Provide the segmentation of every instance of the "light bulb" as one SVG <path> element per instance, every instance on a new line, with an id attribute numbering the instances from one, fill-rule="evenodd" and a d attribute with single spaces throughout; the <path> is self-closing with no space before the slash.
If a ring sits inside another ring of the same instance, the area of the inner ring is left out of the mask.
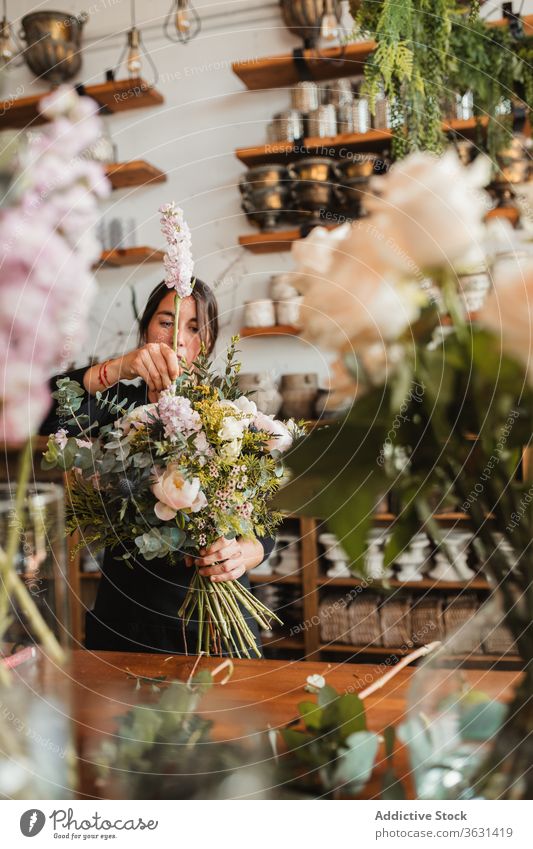
<path id="1" fill-rule="evenodd" d="M 0 63 L 4 65 L 10 62 L 18 52 L 18 51 L 13 38 L 10 24 L 5 17 L 0 24 Z"/>
<path id="2" fill-rule="evenodd" d="M 326 12 L 322 17 L 321 28 L 321 38 L 325 41 L 332 41 L 338 38 L 339 32 L 339 23 L 335 14 Z"/>
<path id="3" fill-rule="evenodd" d="M 339 37 L 339 20 L 335 12 L 333 0 L 325 0 L 324 5 L 324 13 L 321 22 L 321 37 L 322 41 L 327 42 L 336 41 Z"/>
<path id="4" fill-rule="evenodd" d="M 138 30 L 134 27 L 128 32 L 128 40 L 127 69 L 130 77 L 139 77 L 142 68 L 142 64 Z"/>
<path id="5" fill-rule="evenodd" d="M 175 17 L 175 25 L 177 33 L 183 35 L 188 36 L 191 28 L 191 18 L 188 0 L 184 2 L 179 2 Z"/>
<path id="6" fill-rule="evenodd" d="M 349 0 L 341 0 L 340 26 L 343 32 L 343 36 L 348 42 L 358 35 L 356 23 L 351 13 Z"/>

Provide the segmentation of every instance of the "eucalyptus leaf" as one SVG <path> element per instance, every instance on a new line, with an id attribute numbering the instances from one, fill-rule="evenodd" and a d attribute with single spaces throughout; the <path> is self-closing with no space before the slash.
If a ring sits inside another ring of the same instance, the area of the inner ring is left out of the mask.
<path id="1" fill-rule="evenodd" d="M 345 742 L 347 748 L 338 758 L 331 782 L 333 787 L 345 789 L 350 792 L 356 794 L 360 792 L 370 779 L 379 745 L 379 738 L 377 734 L 367 731 L 360 731 L 349 736 Z"/>

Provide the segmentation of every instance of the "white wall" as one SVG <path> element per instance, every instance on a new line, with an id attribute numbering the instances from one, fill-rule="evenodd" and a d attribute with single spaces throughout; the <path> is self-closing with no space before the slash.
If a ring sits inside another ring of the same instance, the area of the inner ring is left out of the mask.
<path id="1" fill-rule="evenodd" d="M 291 268 L 290 254 L 253 255 L 236 246 L 238 234 L 254 231 L 241 211 L 237 181 L 244 169 L 233 154 L 236 147 L 264 143 L 265 126 L 273 113 L 289 104 L 286 88 L 249 93 L 231 70 L 231 61 L 287 52 L 299 42 L 285 29 L 275 0 L 194 0 L 205 24 L 201 35 L 188 45 L 174 44 L 163 38 L 162 28 L 171 0 L 137 0 L 137 23 L 160 72 L 158 87 L 166 101 L 162 107 L 127 112 L 106 119 L 122 161 L 144 157 L 168 173 L 168 182 L 151 188 L 114 192 L 102 211 L 107 216 L 135 217 L 137 224 L 137 243 L 161 247 L 158 206 L 172 199 L 183 207 L 192 231 L 197 274 L 215 286 L 220 305 L 223 330 L 221 344 L 241 327 L 243 301 L 265 295 L 270 274 Z M 103 270 L 98 273 L 99 295 L 92 312 L 90 342 L 78 360 L 81 365 L 91 353 L 102 359 L 132 345 L 134 328 L 130 286 L 135 290 L 138 305 L 142 307 L 149 291 L 162 277 L 161 265 L 148 265 L 143 268 Z M 7 6 L 12 21 L 30 11 L 55 7 L 69 13 L 88 10 L 91 17 L 85 29 L 84 63 L 78 79 L 87 84 L 103 81 L 105 70 L 116 65 L 130 22 L 130 0 L 61 0 L 57 3 L 13 0 Z M 298 339 L 279 338 L 241 341 L 245 371 L 270 369 L 275 373 L 309 371 L 327 372 L 323 356 Z M 10 74 L 5 96 L 22 84 L 26 95 L 46 89 L 25 67 Z M 533 0 L 526 0 L 523 11 L 533 13 Z M 498 18 L 499 4 L 491 4 Z M 124 68 L 117 76 L 127 76 Z"/>
<path id="2" fill-rule="evenodd" d="M 144 158 L 168 173 L 168 182 L 152 187 L 114 192 L 103 208 L 106 218 L 117 216 L 137 219 L 137 243 L 163 247 L 157 210 L 161 203 L 172 199 L 182 206 L 192 230 L 197 275 L 215 286 L 221 312 L 223 330 L 219 347 L 242 326 L 242 302 L 265 295 L 270 274 L 292 267 L 289 253 L 254 256 L 237 246 L 238 234 L 254 231 L 241 211 L 237 182 L 244 169 L 233 153 L 236 147 L 264 143 L 265 126 L 273 113 L 288 104 L 288 90 L 248 92 L 231 70 L 231 61 L 287 51 L 298 42 L 284 27 L 276 3 L 270 0 L 264 3 L 221 0 L 197 0 L 196 5 L 206 23 L 200 36 L 188 45 L 174 44 L 163 38 L 162 28 L 171 0 L 137 1 L 137 22 L 161 75 L 157 87 L 166 100 L 162 107 L 131 111 L 105 118 L 122 161 Z M 101 358 L 133 346 L 134 328 L 130 286 L 134 288 L 139 307 L 143 307 L 148 291 L 162 278 L 162 265 L 147 265 L 141 268 L 102 270 L 98 272 L 99 295 L 92 312 L 90 342 L 78 358 L 80 365 L 91 353 Z M 87 84 L 103 81 L 105 70 L 116 65 L 130 22 L 129 0 L 62 0 L 58 3 L 22 1 L 7 3 L 12 22 L 27 12 L 53 7 L 69 13 L 89 10 L 90 19 L 85 29 L 84 60 L 79 80 Z M 323 356 L 298 339 L 280 338 L 242 340 L 243 370 L 271 370 L 277 374 L 293 371 L 325 371 Z M 9 74 L 4 97 L 22 84 L 26 95 L 47 89 L 24 67 Z M 127 76 L 124 68 L 117 76 Z"/>

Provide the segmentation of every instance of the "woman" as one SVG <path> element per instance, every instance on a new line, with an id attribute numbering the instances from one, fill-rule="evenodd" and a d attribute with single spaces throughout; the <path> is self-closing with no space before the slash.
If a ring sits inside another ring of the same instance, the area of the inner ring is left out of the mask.
<path id="1" fill-rule="evenodd" d="M 189 621 L 184 639 L 182 624 L 177 615 L 195 568 L 214 581 L 239 580 L 249 588 L 247 572 L 261 563 L 272 551 L 275 542 L 270 538 L 255 540 L 228 540 L 224 538 L 217 541 L 196 558 L 187 557 L 173 566 L 163 558 L 147 561 L 137 551 L 132 568 L 119 558 L 121 551 L 106 550 L 94 610 L 86 613 L 86 648 L 97 650 L 136 651 L 178 653 L 196 651 L 197 622 Z M 85 415 L 102 426 L 113 420 L 109 412 L 96 405 L 95 393 L 101 392 L 105 398 L 118 395 L 118 399 L 137 406 L 157 401 L 160 391 L 168 388 L 180 373 L 179 361 L 183 359 L 190 365 L 198 356 L 202 343 L 210 354 L 215 344 L 218 332 L 218 311 L 213 293 L 205 283 L 197 279 L 192 295 L 182 300 L 179 318 L 177 355 L 172 349 L 174 318 L 174 292 L 161 282 L 151 293 L 140 321 L 138 348 L 123 356 L 98 364 L 69 372 L 67 376 L 81 384 L 87 392 L 78 415 Z M 55 432 L 61 425 L 54 408 L 41 427 L 41 434 Z M 243 610 L 259 645 L 258 625 Z M 143 379 L 139 386 L 123 384 L 121 380 Z M 55 392 L 57 376 L 50 381 Z"/>

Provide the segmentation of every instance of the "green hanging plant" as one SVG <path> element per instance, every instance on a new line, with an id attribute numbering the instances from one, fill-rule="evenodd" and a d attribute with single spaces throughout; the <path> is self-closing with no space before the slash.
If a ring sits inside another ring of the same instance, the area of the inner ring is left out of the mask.
<path id="1" fill-rule="evenodd" d="M 502 102 L 518 96 L 529 106 L 533 93 L 533 39 L 515 40 L 507 27 L 490 27 L 479 18 L 479 1 L 460 6 L 454 0 L 362 0 L 358 9 L 354 9 L 359 25 L 374 36 L 378 46 L 366 64 L 364 90 L 374 111 L 377 96 L 383 91 L 389 99 L 391 106 L 391 122 L 394 133 L 393 156 L 399 159 L 414 150 L 442 151 L 446 142 L 443 124 L 447 116 L 446 99 L 455 93 L 473 92 L 476 115 L 488 121 L 486 148 L 493 159 L 508 140 L 511 129 L 511 116 L 502 114 Z"/>

